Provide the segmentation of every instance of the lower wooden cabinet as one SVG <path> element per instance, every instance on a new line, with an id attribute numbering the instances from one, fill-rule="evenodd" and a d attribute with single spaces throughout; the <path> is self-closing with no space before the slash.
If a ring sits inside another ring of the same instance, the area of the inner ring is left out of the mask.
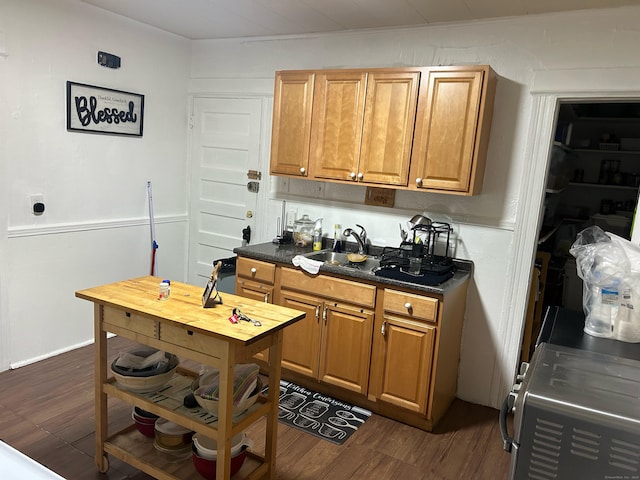
<path id="1" fill-rule="evenodd" d="M 245 297 L 263 301 L 267 303 L 273 303 L 273 295 L 275 276 L 275 265 L 270 263 L 247 258 L 239 257 L 236 263 L 236 294 Z"/>
<path id="2" fill-rule="evenodd" d="M 238 257 L 236 265 L 236 275 L 235 294 L 237 295 L 267 303 L 273 303 L 273 298 L 276 266 L 270 263 L 242 257 Z M 266 363 L 268 359 L 268 350 L 259 353 L 254 356 L 257 360 L 261 360 Z"/>
<path id="3" fill-rule="evenodd" d="M 467 287 L 466 280 L 440 295 L 429 294 L 322 274 L 313 276 L 289 266 L 274 265 L 273 303 L 305 312 L 306 318 L 287 328 L 283 334 L 282 368 L 285 379 L 288 372 L 303 385 L 363 406 L 379 413 L 429 431 L 444 414 L 456 395 L 458 366 Z M 241 295 L 250 296 L 263 290 L 254 288 L 245 278 L 244 289 L 236 289 Z M 261 268 L 259 264 L 244 264 L 239 257 L 238 262 L 248 268 Z M 253 273 L 265 272 L 264 268 Z"/>
<path id="4" fill-rule="evenodd" d="M 325 303 L 323 314 L 323 330 L 321 343 L 319 380 L 323 382 L 366 395 L 368 389 L 371 347 L 371 339 L 373 326 L 374 312 L 335 303 Z"/>
<path id="5" fill-rule="evenodd" d="M 273 285 L 270 285 L 239 278 L 236 279 L 236 295 L 237 295 L 253 299 L 267 303 L 273 303 L 273 292 L 274 290 Z"/>
<path id="6" fill-rule="evenodd" d="M 370 394 L 380 400 L 422 414 L 426 414 L 429 397 L 432 364 L 436 334 L 436 327 L 420 321 L 415 321 L 400 317 L 385 315 L 381 323 L 380 330 L 376 332 L 373 340 L 374 350 L 376 357 L 372 363 Z"/>
<path id="7" fill-rule="evenodd" d="M 318 360 L 320 348 L 321 330 L 321 312 L 323 307 L 321 299 L 283 290 L 279 294 L 279 305 L 303 311 L 306 313 L 306 318 L 291 326 L 285 336 L 283 333 L 283 350 L 282 363 L 283 367 L 314 379 L 318 379 L 319 364 Z"/>
<path id="8" fill-rule="evenodd" d="M 366 394 L 368 389 L 372 331 L 374 320 L 374 311 L 354 304 L 339 302 L 329 298 L 305 294 L 290 289 L 304 285 L 305 281 L 293 281 L 281 287 L 278 301 L 280 305 L 304 311 L 308 314 L 305 319 L 291 326 L 283 335 L 283 354 L 282 367 L 292 371 L 357 393 Z M 320 276 L 314 279 L 320 283 L 313 291 L 319 292 L 333 290 L 331 278 Z M 291 270 L 286 272 L 285 279 L 295 280 L 303 273 Z M 356 290 L 360 290 L 362 286 L 355 282 L 347 282 L 343 287 L 351 285 Z M 348 289 L 340 292 L 348 295 Z M 375 289 L 371 293 L 373 302 Z"/>

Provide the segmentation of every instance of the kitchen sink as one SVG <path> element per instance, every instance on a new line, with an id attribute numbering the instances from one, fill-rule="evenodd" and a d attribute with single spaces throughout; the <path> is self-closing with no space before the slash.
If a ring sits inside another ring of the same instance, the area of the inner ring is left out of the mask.
<path id="1" fill-rule="evenodd" d="M 324 262 L 329 265 L 341 267 L 350 268 L 372 273 L 372 269 L 377 268 L 380 264 L 379 259 L 369 256 L 364 261 L 358 262 L 350 262 L 348 256 L 357 254 L 342 253 L 334 252 L 330 250 L 322 250 L 306 254 L 304 256 L 312 260 Z"/>

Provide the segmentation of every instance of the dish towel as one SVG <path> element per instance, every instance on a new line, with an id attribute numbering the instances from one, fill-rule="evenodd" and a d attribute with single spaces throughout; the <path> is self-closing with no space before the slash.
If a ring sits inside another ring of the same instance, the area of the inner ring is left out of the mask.
<path id="1" fill-rule="evenodd" d="M 298 266 L 309 273 L 314 275 L 318 273 L 321 265 L 323 264 L 323 262 L 312 260 L 301 255 L 297 255 L 292 259 L 292 263 L 296 266 Z"/>

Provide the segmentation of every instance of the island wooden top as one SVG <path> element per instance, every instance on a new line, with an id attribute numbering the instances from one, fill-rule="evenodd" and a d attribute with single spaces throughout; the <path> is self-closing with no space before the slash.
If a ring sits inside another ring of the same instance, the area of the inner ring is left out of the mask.
<path id="1" fill-rule="evenodd" d="M 305 312 L 225 293 L 220 293 L 223 303 L 210 308 L 202 308 L 202 295 L 205 288 L 178 282 L 171 282 L 171 294 L 168 300 L 158 300 L 160 277 L 146 276 L 77 291 L 74 296 L 105 306 L 113 307 L 163 322 L 167 322 L 222 339 L 247 345 L 267 336 L 305 317 Z M 247 316 L 261 322 L 262 326 L 256 326 L 249 322 L 243 321 L 233 324 L 229 320 L 234 308 L 238 308 Z"/>

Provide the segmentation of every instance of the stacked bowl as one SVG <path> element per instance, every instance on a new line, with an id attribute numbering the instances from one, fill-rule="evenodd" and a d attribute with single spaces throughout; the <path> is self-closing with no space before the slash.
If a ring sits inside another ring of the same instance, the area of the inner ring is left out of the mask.
<path id="1" fill-rule="evenodd" d="M 217 452 L 217 440 L 198 434 L 194 434 L 193 439 L 192 451 L 193 453 L 193 462 L 196 469 L 201 476 L 208 480 L 216 480 Z M 247 438 L 243 431 L 233 437 L 231 441 L 230 462 L 230 475 L 232 476 L 240 470 L 246 458 L 246 448 L 252 449 L 252 441 Z"/>
<path id="2" fill-rule="evenodd" d="M 148 412 L 138 407 L 133 407 L 132 416 L 136 427 L 140 433 L 147 437 L 151 438 L 155 438 L 155 424 L 159 417 L 151 412 Z"/>
<path id="3" fill-rule="evenodd" d="M 155 425 L 155 434 L 154 447 L 159 451 L 164 453 L 177 454 L 188 453 L 191 447 L 193 432 L 187 428 L 159 417 Z"/>

